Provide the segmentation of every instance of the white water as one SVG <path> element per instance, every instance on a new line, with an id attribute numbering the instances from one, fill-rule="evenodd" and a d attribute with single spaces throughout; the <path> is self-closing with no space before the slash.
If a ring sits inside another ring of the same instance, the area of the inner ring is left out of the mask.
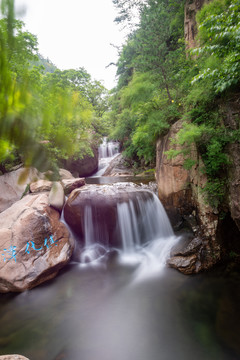
<path id="1" fill-rule="evenodd" d="M 104 137 L 103 140 L 102 144 L 99 147 L 99 159 L 108 158 L 110 158 L 119 153 L 119 146 L 118 142 L 109 141 L 108 142 L 106 137 Z"/>
<path id="2" fill-rule="evenodd" d="M 129 192 L 129 200 L 121 200 L 121 192 L 117 206 L 117 218 L 115 226 L 115 230 L 112 230 L 120 240 L 121 245 L 117 249 L 109 245 L 112 235 L 104 220 L 96 221 L 96 217 L 100 216 L 95 207 L 93 198 L 91 206 L 89 202 L 85 207 L 83 219 L 84 246 L 77 246 L 75 259 L 83 266 L 105 266 L 114 259 L 118 263 L 137 267 L 135 274 L 136 279 L 143 278 L 147 275 L 151 277 L 153 273 L 158 273 L 165 266 L 170 254 L 171 249 L 179 239 L 174 234 L 170 223 L 166 213 L 158 197 L 144 186 L 141 188 L 132 184 L 129 189 L 124 189 L 124 193 Z M 91 177 L 100 177 L 109 165 L 113 158 L 119 154 L 119 143 L 109 141 L 103 137 L 103 141 L 99 148 L 99 165 L 98 172 Z M 123 184 L 117 183 L 108 186 L 114 193 L 120 190 Z M 109 192 L 102 188 L 107 185 L 101 185 L 103 192 Z"/>
<path id="3" fill-rule="evenodd" d="M 101 226 L 94 221 L 95 205 L 91 208 L 89 204 L 84 208 L 84 223 L 85 245 L 79 260 L 82 265 L 87 266 L 106 266 L 114 251 L 114 259 L 117 263 L 137 267 L 133 278 L 137 280 L 158 274 L 165 266 L 172 247 L 179 240 L 174 234 L 168 218 L 164 209 L 157 196 L 148 190 L 142 190 L 140 186 L 136 188 L 129 190 L 129 201 L 120 201 L 117 205 L 117 220 L 115 226 L 116 232 L 120 239 L 121 244 L 120 248 L 114 250 L 111 246 L 107 245 L 111 236 L 107 227 L 101 222 Z M 125 192 L 128 192 L 127 187 Z"/>
<path id="4" fill-rule="evenodd" d="M 98 151 L 99 157 L 99 161 L 98 170 L 93 176 L 93 177 L 97 177 L 102 175 L 105 171 L 109 165 L 112 160 L 119 154 L 119 143 L 117 142 L 109 141 L 108 142 L 106 137 L 104 137 L 103 140 L 102 144 L 99 147 Z"/>

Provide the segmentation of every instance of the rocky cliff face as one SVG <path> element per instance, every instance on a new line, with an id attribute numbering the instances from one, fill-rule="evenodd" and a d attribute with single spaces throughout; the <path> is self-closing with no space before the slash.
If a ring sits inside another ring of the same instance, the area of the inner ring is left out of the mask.
<path id="1" fill-rule="evenodd" d="M 210 1 L 208 0 L 188 0 L 186 1 L 185 10 L 185 14 L 184 31 L 186 46 L 187 49 L 196 47 L 197 45 L 197 29 L 196 16 L 197 12 L 201 9 L 205 2 L 206 3 Z"/>
<path id="2" fill-rule="evenodd" d="M 229 210 L 232 218 L 240 231 L 240 142 L 238 141 L 228 146 L 228 152 L 231 163 L 228 174 L 229 180 L 229 193 L 228 200 Z M 223 114 L 223 119 L 225 127 L 232 130 L 239 130 L 240 126 L 240 93 L 236 94 L 230 99 L 221 106 L 221 110 Z"/>
<path id="3" fill-rule="evenodd" d="M 206 182 L 206 177 L 200 170 L 203 165 L 199 154 L 193 145 L 191 152 L 191 157 L 196 161 L 196 165 L 190 170 L 184 169 L 184 158 L 182 154 L 173 159 L 169 159 L 166 153 L 169 149 L 180 150 L 181 146 L 178 144 L 173 144 L 171 140 L 176 139 L 178 132 L 182 126 L 182 122 L 178 120 L 171 128 L 168 134 L 157 142 L 157 162 L 156 171 L 159 193 L 159 197 L 166 209 L 175 230 L 179 230 L 185 228 L 189 230 L 187 238 L 183 238 L 183 242 L 178 247 L 172 251 L 172 258 L 169 262 L 170 266 L 174 267 L 187 274 L 196 273 L 202 270 L 212 267 L 216 262 L 220 260 L 221 252 L 220 242 L 217 236 L 218 222 L 218 216 L 210 206 L 205 203 L 202 190 Z"/>
<path id="4" fill-rule="evenodd" d="M 171 128 L 168 134 L 157 142 L 157 159 L 156 174 L 160 199 L 165 207 L 173 226 L 177 230 L 184 228 L 191 229 L 191 235 L 183 239 L 182 243 L 172 251 L 172 258 L 169 262 L 170 266 L 174 267 L 187 274 L 194 273 L 211 268 L 215 264 L 219 262 L 227 252 L 240 253 L 240 145 L 238 141 L 228 145 L 227 151 L 229 156 L 230 164 L 228 172 L 227 196 L 222 207 L 224 210 L 224 217 L 220 216 L 217 210 L 208 205 L 204 197 L 203 189 L 207 179 L 202 170 L 204 166 L 196 147 L 192 146 L 190 157 L 195 160 L 196 164 L 191 170 L 184 169 L 184 158 L 182 154 L 171 160 L 167 157 L 166 152 L 171 149 L 177 150 L 181 150 L 181 146 L 173 142 L 182 126 L 182 122 L 178 121 Z M 220 106 L 225 126 L 234 130 L 239 129 L 240 106 L 240 98 L 236 96 L 236 98 L 232 103 L 228 102 Z"/>

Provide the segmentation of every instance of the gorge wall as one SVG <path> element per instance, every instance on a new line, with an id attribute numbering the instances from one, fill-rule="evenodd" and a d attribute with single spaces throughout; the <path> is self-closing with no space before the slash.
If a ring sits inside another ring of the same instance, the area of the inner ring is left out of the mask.
<path id="1" fill-rule="evenodd" d="M 221 205 L 221 211 L 210 206 L 205 199 L 203 189 L 207 181 L 207 177 L 204 173 L 204 165 L 197 147 L 193 145 L 191 149 L 190 158 L 195 161 L 195 165 L 189 170 L 184 169 L 184 158 L 182 154 L 170 160 L 166 153 L 169 149 L 182 150 L 183 146 L 171 141 L 176 140 L 178 133 L 182 127 L 182 121 L 179 120 L 173 124 L 167 134 L 158 140 L 156 150 L 156 175 L 158 186 L 159 196 L 169 216 L 175 230 L 190 229 L 189 234 L 181 244 L 173 250 L 169 265 L 187 274 L 196 273 L 210 268 L 216 264 L 228 254 L 240 254 L 240 146 L 239 141 L 228 145 L 227 152 L 230 162 L 227 172 L 228 183 L 226 184 L 227 192 L 224 201 Z M 196 13 L 204 4 L 204 0 L 188 0 L 185 7 L 185 39 L 187 48 L 196 47 L 197 41 Z M 239 93 L 219 103 L 219 113 L 226 128 L 235 130 L 239 129 L 240 106 Z"/>

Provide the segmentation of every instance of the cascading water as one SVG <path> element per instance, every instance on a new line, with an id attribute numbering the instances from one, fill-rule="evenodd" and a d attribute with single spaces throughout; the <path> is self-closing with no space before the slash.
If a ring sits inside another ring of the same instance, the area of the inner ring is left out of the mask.
<path id="1" fill-rule="evenodd" d="M 164 267 L 171 247 L 178 240 L 174 235 L 164 210 L 158 198 L 145 187 L 132 184 L 117 183 L 113 185 L 88 185 L 73 191 L 68 200 L 64 209 L 65 218 L 76 240 L 75 260 L 55 279 L 30 291 L 19 294 L 0 294 L 0 315 L 1 321 L 0 334 L 1 354 L 22 354 L 30 359 L 41 360 L 96 360 L 171 360 L 176 358 L 202 360 L 228 360 L 239 359 L 238 339 L 232 342 L 239 329 L 236 319 L 239 314 L 239 298 L 238 287 L 239 281 L 235 267 L 232 277 L 229 271 L 204 274 L 192 277 L 186 277 L 176 271 Z"/>
<path id="2" fill-rule="evenodd" d="M 110 185 L 89 185 L 79 190 L 78 194 L 74 193 L 73 201 L 70 196 L 65 208 L 65 220 L 76 235 L 77 243 L 75 254 L 75 260 L 83 264 L 89 263 L 94 264 L 105 263 L 106 260 L 113 251 L 118 254 L 118 261 L 136 265 L 137 264 L 154 264 L 155 269 L 161 267 L 165 264 L 171 247 L 176 243 L 177 239 L 174 234 L 167 216 L 163 207 L 156 195 L 149 190 L 143 189 L 139 186 L 129 183 L 118 183 Z"/>
<path id="3" fill-rule="evenodd" d="M 110 158 L 119 153 L 119 146 L 118 142 L 109 141 L 108 142 L 106 137 L 104 137 L 103 140 L 102 144 L 99 147 L 99 159 L 107 158 L 111 157 Z"/>
<path id="4" fill-rule="evenodd" d="M 98 170 L 93 176 L 93 177 L 97 177 L 102 175 L 114 157 L 118 155 L 119 153 L 119 143 L 117 142 L 111 141 L 107 141 L 107 138 L 105 137 L 104 136 L 102 144 L 99 147 L 98 151 L 99 157 L 99 161 Z"/>

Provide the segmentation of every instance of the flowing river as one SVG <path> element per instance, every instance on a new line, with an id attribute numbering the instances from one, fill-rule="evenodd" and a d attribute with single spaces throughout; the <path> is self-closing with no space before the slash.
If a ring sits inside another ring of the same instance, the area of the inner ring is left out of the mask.
<path id="1" fill-rule="evenodd" d="M 83 222 L 85 246 L 80 253 L 76 251 L 72 262 L 53 280 L 24 293 L 0 295 L 0 354 L 19 353 L 33 360 L 186 360 L 235 360 L 240 359 L 239 330 L 240 313 L 239 274 L 226 272 L 217 269 L 211 273 L 192 276 L 183 275 L 165 265 L 171 246 L 179 240 L 173 233 L 169 221 L 161 204 L 154 194 L 148 190 L 136 192 L 129 202 L 119 203 L 117 207 L 119 241 L 122 245 L 117 249 L 112 249 L 106 244 L 100 245 L 100 236 L 105 238 L 111 235 L 98 231 L 94 223 L 94 208 L 86 205 Z"/>

